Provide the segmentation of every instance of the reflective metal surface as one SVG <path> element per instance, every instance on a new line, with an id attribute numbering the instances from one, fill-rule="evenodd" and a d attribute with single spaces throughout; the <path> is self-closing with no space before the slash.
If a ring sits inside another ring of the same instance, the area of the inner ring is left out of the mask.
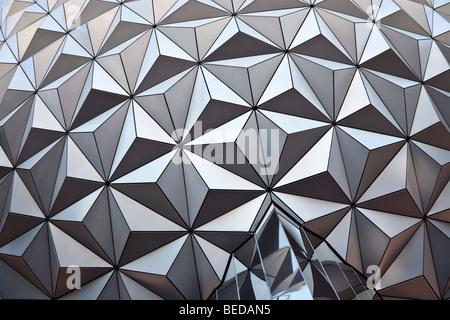
<path id="1" fill-rule="evenodd" d="M 132 0 L 8 0 L 0 6 L 0 299 L 8 299 L 292 299 L 449 299 L 450 253 L 450 81 L 449 2 L 445 0 Z M 377 296 L 365 286 L 376 288 Z M 277 207 L 276 215 L 268 208 Z"/>

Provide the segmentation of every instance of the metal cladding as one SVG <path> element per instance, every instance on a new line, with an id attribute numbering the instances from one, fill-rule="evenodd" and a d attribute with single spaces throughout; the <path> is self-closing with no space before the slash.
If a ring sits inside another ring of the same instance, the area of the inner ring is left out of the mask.
<path id="1" fill-rule="evenodd" d="M 333 300 L 368 300 L 381 299 L 376 290 L 379 285 L 380 277 L 379 268 L 374 266 L 370 271 L 370 276 L 366 279 L 353 268 L 341 260 L 333 251 L 325 240 L 321 239 L 287 217 L 280 209 L 274 207 L 269 209 L 260 225 L 251 238 L 234 251 L 222 284 L 211 297 L 211 300 Z"/>
<path id="2" fill-rule="evenodd" d="M 315 238 L 321 240 L 345 265 L 368 278 L 374 265 L 381 270 L 376 292 L 384 299 L 450 299 L 450 3 L 446 0 L 128 0 L 15 0 L 2 4 L 0 17 L 0 299 L 210 299 L 226 279 L 228 267 L 256 233 L 273 206 Z"/>

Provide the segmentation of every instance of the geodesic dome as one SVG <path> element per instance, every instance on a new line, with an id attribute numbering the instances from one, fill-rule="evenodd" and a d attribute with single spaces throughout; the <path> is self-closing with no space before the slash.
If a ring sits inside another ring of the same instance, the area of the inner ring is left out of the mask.
<path id="1" fill-rule="evenodd" d="M 209 299 L 226 280 L 228 267 L 274 207 L 330 247 L 337 259 L 364 277 L 374 265 L 381 273 L 376 289 L 382 298 L 449 299 L 450 271 L 450 133 L 450 3 L 444 0 L 124 0 L 16 0 L 3 3 L 0 17 L 0 298 L 161 299 Z M 73 269 L 80 271 L 80 290 L 67 284 Z"/>

